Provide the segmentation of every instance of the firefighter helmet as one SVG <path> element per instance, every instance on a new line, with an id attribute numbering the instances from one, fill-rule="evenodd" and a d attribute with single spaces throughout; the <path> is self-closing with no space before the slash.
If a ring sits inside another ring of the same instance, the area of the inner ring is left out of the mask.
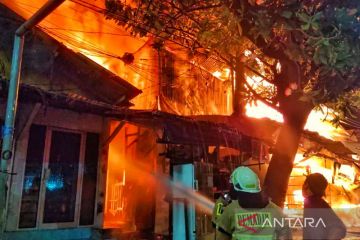
<path id="1" fill-rule="evenodd" d="M 235 190 L 238 191 L 252 193 L 257 193 L 261 191 L 259 178 L 258 177 L 256 173 L 252 171 L 249 167 L 245 167 L 241 166 L 241 167 L 236 168 L 231 175 L 230 180 L 230 181 L 233 185 Z"/>

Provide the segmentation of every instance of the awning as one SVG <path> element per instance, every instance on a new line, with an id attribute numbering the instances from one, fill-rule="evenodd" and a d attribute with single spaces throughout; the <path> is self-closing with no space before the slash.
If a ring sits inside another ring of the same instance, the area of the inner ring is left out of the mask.
<path id="1" fill-rule="evenodd" d="M 277 135 L 279 130 L 280 124 L 272 120 L 268 119 L 259 119 L 247 117 L 243 117 L 220 115 L 200 115 L 191 117 L 197 120 L 208 121 L 216 123 L 220 123 L 236 129 L 246 135 L 261 140 L 269 145 L 273 145 L 275 143 Z"/>
<path id="2" fill-rule="evenodd" d="M 251 151 L 251 138 L 236 129 L 220 123 L 216 123 L 208 121 L 198 120 L 190 117 L 180 116 L 168 113 L 157 111 L 143 110 L 145 111 L 137 110 L 125 110 L 120 112 L 113 112 L 106 115 L 110 117 L 126 121 L 143 126 L 163 130 L 163 135 L 160 140 L 160 143 L 175 144 L 204 145 L 202 146 L 221 146 L 228 147 L 245 151 Z"/>

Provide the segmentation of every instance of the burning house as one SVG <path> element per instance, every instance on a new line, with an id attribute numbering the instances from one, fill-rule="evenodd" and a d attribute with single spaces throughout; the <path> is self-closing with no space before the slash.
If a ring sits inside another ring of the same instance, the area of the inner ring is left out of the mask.
<path id="1" fill-rule="evenodd" d="M 216 112 L 227 114 L 231 112 L 230 86 L 198 66 L 177 56 L 172 49 L 159 50 L 154 47 L 151 40 L 142 41 L 137 53 L 123 55 L 119 61 L 128 65 L 125 71 L 119 72 L 127 77 L 126 81 L 80 54 L 75 52 L 48 35 L 47 29 L 39 28 L 27 34 L 26 39 L 21 79 L 19 109 L 17 118 L 14 156 L 9 167 L 9 193 L 7 201 L 6 237 L 19 239 L 31 237 L 38 238 L 46 236 L 61 239 L 81 239 L 99 235 L 112 237 L 129 232 L 176 234 L 176 230 L 168 227 L 185 221 L 191 228 L 195 228 L 195 211 L 190 211 L 188 218 L 176 219 L 187 209 L 183 200 L 179 202 L 169 186 L 176 187 L 167 179 L 171 175 L 191 189 L 196 185 L 212 199 L 214 186 L 221 190 L 221 180 L 214 184 L 212 166 L 222 158 L 227 174 L 239 163 L 231 159 L 232 152 L 250 152 L 250 138 L 227 126 L 178 116 L 173 114 L 210 114 Z M 24 20 L 1 4 L 1 24 L 3 31 L 1 38 L 2 100 L 2 116 L 4 116 L 12 42 L 15 30 Z M 194 199 L 202 199 L 204 215 L 198 218 L 196 226 L 203 228 L 203 233 L 212 231 L 208 220 L 212 202 L 199 194 Z M 149 110 L 133 111 L 123 111 L 131 105 L 129 101 L 141 92 L 129 83 L 135 83 L 145 93 L 134 99 L 135 108 Z M 152 72 L 150 93 L 143 75 Z M 196 183 L 194 175 L 200 180 Z M 131 69 L 134 73 L 125 73 Z M 177 174 L 183 171 L 187 174 Z"/>
<path id="2" fill-rule="evenodd" d="M 101 199 L 102 183 L 98 164 L 105 156 L 100 144 L 107 135 L 108 122 L 104 116 L 106 112 L 127 108 L 132 104 L 128 101 L 142 92 L 130 84 L 82 55 L 72 51 L 40 30 L 35 30 L 27 35 L 26 39 L 19 97 L 19 106 L 14 136 L 15 140 L 14 154 L 7 172 L 9 178 L 6 211 L 5 239 L 43 239 L 47 236 L 59 239 L 85 238 L 91 235 L 90 226 L 99 225 L 99 214 L 102 210 L 98 203 Z M 24 20 L 4 6 L 0 5 L 1 19 L 0 17 L 1 35 L 0 39 L 1 88 L 0 119 L 3 120 L 8 89 L 8 69 L 12 43 L 15 31 Z"/>

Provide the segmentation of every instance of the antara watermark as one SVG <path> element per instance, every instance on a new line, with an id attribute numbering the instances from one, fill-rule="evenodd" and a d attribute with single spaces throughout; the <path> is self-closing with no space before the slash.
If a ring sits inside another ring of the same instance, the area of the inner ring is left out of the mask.
<path id="1" fill-rule="evenodd" d="M 269 219 L 270 218 L 265 219 L 262 225 L 262 227 L 283 227 L 288 226 L 291 228 L 306 228 L 310 227 L 313 228 L 322 227 L 326 228 L 326 225 L 322 218 L 315 219 L 313 218 L 298 218 L 287 217 L 279 219 L 277 218 Z"/>

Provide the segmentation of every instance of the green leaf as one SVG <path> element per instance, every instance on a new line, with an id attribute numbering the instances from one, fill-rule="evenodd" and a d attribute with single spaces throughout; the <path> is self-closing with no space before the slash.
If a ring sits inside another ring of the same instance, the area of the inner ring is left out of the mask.
<path id="1" fill-rule="evenodd" d="M 321 43 L 326 46 L 330 46 L 328 45 L 330 44 L 328 39 L 322 39 L 322 42 Z"/>
<path id="2" fill-rule="evenodd" d="M 309 30 L 311 24 L 309 23 L 301 25 L 301 29 L 305 31 Z"/>
<path id="3" fill-rule="evenodd" d="M 319 23 L 315 22 L 312 22 L 311 24 L 311 28 L 316 31 L 319 30 L 320 26 Z"/>
<path id="4" fill-rule="evenodd" d="M 309 23 L 311 19 L 311 17 L 305 13 L 303 12 L 301 13 L 297 13 L 296 15 L 300 21 L 304 22 L 305 23 Z"/>
<path id="5" fill-rule="evenodd" d="M 328 64 L 328 60 L 326 56 L 324 54 L 320 54 L 319 57 L 320 63 L 325 64 L 325 65 Z"/>
<path id="6" fill-rule="evenodd" d="M 290 19 L 292 17 L 293 13 L 289 11 L 284 11 L 281 13 L 281 17 L 282 16 L 287 19 Z"/>
<path id="7" fill-rule="evenodd" d="M 318 12 L 312 17 L 312 21 L 316 21 L 321 19 L 323 15 L 323 13 L 322 12 Z"/>

